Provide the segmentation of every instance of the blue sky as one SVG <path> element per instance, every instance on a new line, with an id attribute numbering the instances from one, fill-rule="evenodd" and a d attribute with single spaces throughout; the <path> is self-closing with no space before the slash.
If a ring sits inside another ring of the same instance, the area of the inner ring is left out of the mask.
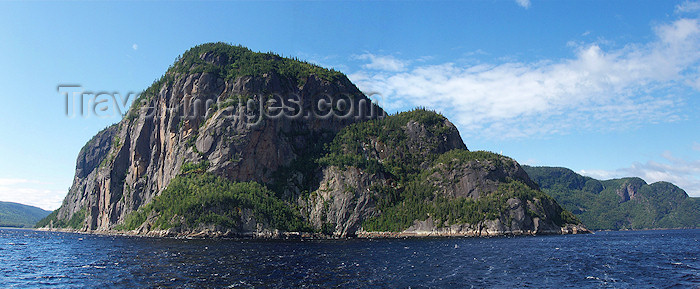
<path id="1" fill-rule="evenodd" d="M 25 203 L 48 209 L 57 209 L 71 184 L 78 150 L 98 131 L 121 118 L 112 108 L 100 116 L 66 117 L 64 96 L 56 90 L 60 84 L 78 84 L 85 90 L 127 93 L 141 91 L 161 75 L 176 58 L 193 45 L 219 41 L 244 45 L 256 51 L 270 51 L 307 60 L 345 72 L 363 91 L 382 93 L 381 102 L 391 113 L 422 105 L 440 111 L 456 124 L 470 150 L 489 150 L 511 156 L 522 164 L 568 167 L 580 173 L 602 179 L 639 175 L 648 182 L 672 181 L 693 196 L 700 196 L 700 3 L 684 1 L 517 1 L 406 1 L 318 2 L 314 1 L 230 2 L 0 2 L 0 116 L 0 200 Z"/>

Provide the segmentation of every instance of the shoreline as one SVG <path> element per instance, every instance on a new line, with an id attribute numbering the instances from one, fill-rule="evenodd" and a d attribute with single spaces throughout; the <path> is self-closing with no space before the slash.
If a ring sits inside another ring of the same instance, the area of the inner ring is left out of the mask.
<path id="1" fill-rule="evenodd" d="M 106 231 L 86 231 L 73 229 L 55 228 L 50 229 L 46 228 L 32 228 L 0 227 L 0 229 L 9 229 L 35 231 L 51 232 L 72 233 L 86 235 L 116 236 L 129 237 L 156 238 L 176 239 L 199 240 L 215 240 L 219 239 L 236 240 L 339 240 L 362 239 L 421 239 L 444 238 L 480 238 L 541 236 L 595 234 L 598 232 L 632 232 L 655 231 L 688 230 L 700 230 L 700 228 L 663 228 L 641 229 L 605 230 L 588 230 L 587 232 L 569 233 L 544 232 L 538 233 L 521 232 L 491 233 L 486 234 L 464 233 L 448 234 L 437 232 L 358 232 L 356 235 L 344 237 L 323 235 L 319 233 L 301 232 L 281 232 L 272 235 L 268 234 L 256 234 L 252 233 L 244 234 L 217 234 L 220 236 L 213 236 L 205 234 L 190 234 L 184 235 L 164 234 L 159 231 L 152 231 L 151 234 L 143 234 L 127 231 L 116 231 L 112 230 Z"/>
<path id="2" fill-rule="evenodd" d="M 204 231 L 186 234 L 182 233 L 176 233 L 165 231 L 151 231 L 144 234 L 134 231 L 96 230 L 89 231 L 83 230 L 59 228 L 24 228 L 28 230 L 50 232 L 74 233 L 78 234 L 89 235 L 135 237 L 151 238 L 215 240 L 220 239 L 243 240 L 323 240 L 378 239 L 421 239 L 444 238 L 477 238 L 510 237 L 568 235 L 593 234 L 596 232 L 585 229 L 579 230 L 545 231 L 541 232 L 519 231 L 495 232 L 479 231 L 457 232 L 421 231 L 385 232 L 371 232 L 361 231 L 351 236 L 330 236 L 319 233 L 303 232 L 287 232 L 275 231 L 240 233 L 226 233 L 218 231 Z"/>
<path id="3" fill-rule="evenodd" d="M 632 231 L 630 232 L 639 231 L 653 231 L 674 230 L 689 230 L 700 229 L 700 227 L 677 227 L 675 228 L 654 228 L 634 229 L 620 229 L 616 230 L 608 229 L 592 230 L 590 231 L 601 232 L 609 232 L 628 231 Z"/>
<path id="4" fill-rule="evenodd" d="M 15 229 L 32 230 L 36 230 L 36 228 L 30 227 L 14 227 L 4 226 L 0 226 L 0 229 Z"/>

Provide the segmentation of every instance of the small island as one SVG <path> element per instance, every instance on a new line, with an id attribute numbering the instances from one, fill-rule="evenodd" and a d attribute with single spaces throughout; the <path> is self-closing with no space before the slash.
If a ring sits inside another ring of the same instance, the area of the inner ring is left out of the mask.
<path id="1" fill-rule="evenodd" d="M 256 53 L 244 47 L 220 43 L 209 43 L 190 48 L 162 76 L 141 94 L 121 121 L 99 132 L 81 150 L 78 156 L 74 181 L 62 206 L 36 225 L 41 229 L 177 237 L 258 237 L 275 238 L 293 235 L 323 237 L 484 236 L 583 233 L 589 232 L 576 217 L 539 189 L 519 164 L 511 158 L 490 152 L 468 150 L 455 126 L 441 114 L 421 108 L 388 115 L 339 72 L 271 53 Z"/>

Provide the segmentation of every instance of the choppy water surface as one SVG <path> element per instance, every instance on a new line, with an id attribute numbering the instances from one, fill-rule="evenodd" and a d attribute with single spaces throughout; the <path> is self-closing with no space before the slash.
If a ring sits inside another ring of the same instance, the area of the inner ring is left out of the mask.
<path id="1" fill-rule="evenodd" d="M 121 287 L 128 288 L 151 287 L 205 288 L 268 287 L 410 287 L 414 288 L 475 287 L 599 287 L 622 288 L 657 287 L 700 288 L 700 230 L 639 231 L 635 232 L 599 232 L 593 235 L 440 239 L 286 241 L 232 240 L 186 240 L 88 235 L 11 229 L 0 229 L 0 288 L 25 287 L 57 288 L 70 287 Z"/>

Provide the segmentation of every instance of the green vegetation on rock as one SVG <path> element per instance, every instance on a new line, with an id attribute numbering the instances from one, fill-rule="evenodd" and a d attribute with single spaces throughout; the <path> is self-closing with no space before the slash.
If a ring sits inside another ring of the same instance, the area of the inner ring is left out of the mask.
<path id="1" fill-rule="evenodd" d="M 491 152 L 485 151 L 470 151 L 462 149 L 456 149 L 447 152 L 441 155 L 437 158 L 436 163 L 439 163 L 447 165 L 450 168 L 472 161 L 484 161 L 493 163 L 497 167 L 504 167 L 506 160 L 510 160 L 512 162 L 509 158 L 505 158 L 504 156 Z"/>
<path id="2" fill-rule="evenodd" d="M 489 163 L 496 169 L 504 169 L 508 163 L 515 163 L 512 159 L 494 153 L 483 151 L 472 152 L 465 149 L 452 149 L 442 153 L 440 149 L 454 128 L 449 125 L 445 117 L 435 112 L 419 108 L 380 119 L 354 124 L 343 129 L 327 147 L 327 154 L 318 160 L 321 165 L 343 168 L 355 167 L 371 174 L 384 174 L 396 180 L 391 186 L 374 186 L 373 189 L 380 214 L 365 220 L 362 227 L 368 231 L 401 231 L 411 226 L 415 220 L 427 220 L 430 216 L 438 226 L 469 223 L 474 224 L 487 220 L 494 220 L 502 217 L 502 213 L 508 210 L 507 201 L 512 198 L 517 198 L 525 203 L 537 199 L 554 201 L 551 197 L 516 180 L 501 184 L 495 192 L 483 192 L 487 195 L 475 199 L 462 197 L 452 198 L 441 195 L 439 189 L 432 179 L 441 177 L 437 166 L 447 166 L 448 171 L 472 161 Z M 557 225 L 581 223 L 570 212 L 563 211 L 559 216 L 552 216 Z"/>
<path id="3" fill-rule="evenodd" d="M 159 93 L 163 86 L 172 84 L 178 75 L 188 75 L 198 73 L 209 73 L 228 81 L 247 76 L 257 77 L 274 74 L 298 86 L 303 86 L 311 75 L 326 81 L 338 81 L 349 82 L 342 73 L 332 69 L 327 69 L 311 63 L 294 58 L 289 58 L 270 52 L 265 53 L 255 52 L 245 47 L 221 42 L 198 45 L 188 50 L 171 65 L 166 73 L 144 90 L 133 103 L 126 116 L 127 119 L 132 120 L 138 116 L 139 109 L 144 103 L 148 103 Z M 207 54 L 210 58 L 206 58 Z"/>
<path id="4" fill-rule="evenodd" d="M 509 199 L 516 198 L 525 203 L 529 200 L 539 199 L 544 200 L 552 198 L 539 191 L 531 188 L 519 181 L 512 181 L 499 186 L 498 191 L 476 199 L 460 197 L 456 198 L 448 198 L 436 194 L 437 189 L 433 186 L 429 185 L 423 180 L 417 180 L 412 182 L 400 193 L 398 198 L 388 202 L 380 202 L 381 215 L 365 220 L 363 227 L 369 231 L 401 231 L 411 226 L 414 220 L 426 220 L 430 216 L 438 227 L 456 224 L 477 224 L 482 221 L 499 219 L 508 208 L 507 203 Z M 560 226 L 566 224 L 581 224 L 579 220 L 569 212 L 565 210 L 558 215 L 552 216 L 555 224 Z M 529 217 L 542 217 L 533 212 L 528 210 Z"/>
<path id="5" fill-rule="evenodd" d="M 194 47 L 186 52 L 133 103 L 126 117 L 117 125 L 99 134 L 79 153 L 74 182 L 64 205 L 40 224 L 46 226 L 96 230 L 138 230 L 138 234 L 197 235 L 277 235 L 276 231 L 312 231 L 335 236 L 353 236 L 362 228 L 379 231 L 402 231 L 418 220 L 432 219 L 439 227 L 456 224 L 486 225 L 491 232 L 560 232 L 556 225 L 578 222 L 550 198 L 540 192 L 515 161 L 504 156 L 484 151 L 469 152 L 457 130 L 445 117 L 433 111 L 420 108 L 386 117 L 380 108 L 372 106 L 379 114 L 371 117 L 322 119 L 305 117 L 282 119 L 264 116 L 252 126 L 250 120 L 228 112 L 244 112 L 248 118 L 255 109 L 278 108 L 270 101 L 242 103 L 258 96 L 270 99 L 279 94 L 296 94 L 304 101 L 288 107 L 294 111 L 312 110 L 325 94 L 342 95 L 363 106 L 368 100 L 342 73 L 272 53 L 256 53 L 244 47 L 220 43 L 209 43 Z M 224 100 L 227 111 L 206 106 Z M 144 109 L 149 109 L 157 118 L 145 118 Z M 339 105 L 330 108 L 339 113 L 345 112 Z M 193 117 L 205 111 L 204 118 Z M 538 216 L 542 222 L 532 222 Z"/>
<path id="6" fill-rule="evenodd" d="M 667 182 L 660 182 L 649 184 L 638 178 L 627 178 L 602 181 L 580 175 L 566 168 L 544 167 L 531 167 L 525 166 L 524 168 L 533 180 L 539 184 L 543 191 L 556 199 L 560 204 L 573 213 L 590 229 L 599 230 L 672 228 L 695 228 L 700 227 L 700 200 L 688 197 L 683 190 Z"/>
<path id="7" fill-rule="evenodd" d="M 434 152 L 451 131 L 451 127 L 447 125 L 445 117 L 435 112 L 420 108 L 403 112 L 380 119 L 367 121 L 350 125 L 337 134 L 333 141 L 327 147 L 327 155 L 319 159 L 320 163 L 327 166 L 337 166 L 342 168 L 349 166 L 360 168 L 371 173 L 386 172 L 407 181 L 413 177 L 421 171 L 421 165 L 432 161 L 438 156 Z M 367 156 L 367 150 L 373 146 L 372 141 L 382 144 L 382 148 L 385 152 L 380 163 L 379 156 Z M 424 134 L 414 139 L 407 133 L 407 126 L 409 122 L 416 123 L 426 130 L 417 129 L 416 134 Z"/>
<path id="8" fill-rule="evenodd" d="M 243 211 L 249 209 L 258 223 L 264 223 L 273 228 L 288 231 L 310 231 L 309 227 L 298 213 L 292 210 L 290 206 L 277 198 L 266 187 L 254 182 L 233 182 L 208 173 L 191 173 L 177 176 L 160 195 L 154 198 L 152 202 L 129 215 L 123 224 L 115 229 L 128 230 L 136 229 L 152 215 L 156 218 L 153 224 L 154 228 L 161 229 L 184 226 L 188 228 L 195 228 L 199 225 L 216 225 L 228 228 L 240 228 Z"/>
<path id="9" fill-rule="evenodd" d="M 236 46 L 220 42 L 202 44 L 194 47 L 185 52 L 173 68 L 176 73 L 197 73 L 206 72 L 223 76 L 227 79 L 233 79 L 243 76 L 261 76 L 267 73 L 277 73 L 283 77 L 300 85 L 312 74 L 330 82 L 343 74 L 334 70 L 330 70 L 298 59 L 286 58 L 271 52 L 264 53 L 254 52 L 247 48 L 239 45 Z M 204 53 L 216 56 L 218 65 L 205 61 L 202 57 Z"/>
<path id="10" fill-rule="evenodd" d="M 45 217 L 39 220 L 35 225 L 36 228 L 48 227 L 52 220 L 55 224 L 57 221 L 57 216 L 59 209 L 55 210 Z"/>
<path id="11" fill-rule="evenodd" d="M 58 219 L 58 210 L 53 211 L 47 216 L 36 223 L 35 227 L 37 228 L 46 227 L 53 223 L 53 228 L 61 228 L 74 229 L 76 230 L 82 228 L 84 222 L 87 215 L 85 208 L 81 208 L 81 209 L 74 213 L 67 221 L 62 219 Z"/>
<path id="12" fill-rule="evenodd" d="M 202 161 L 198 163 L 184 162 L 181 168 L 181 174 L 198 173 L 202 173 L 206 172 L 207 168 L 209 168 L 209 162 L 207 161 Z"/>

